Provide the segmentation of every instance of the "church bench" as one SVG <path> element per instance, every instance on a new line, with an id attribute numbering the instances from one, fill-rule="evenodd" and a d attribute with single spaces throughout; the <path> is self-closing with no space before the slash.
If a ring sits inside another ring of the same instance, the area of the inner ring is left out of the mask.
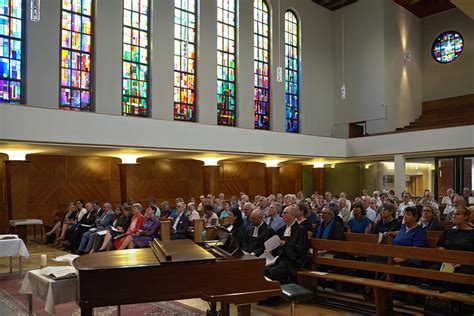
<path id="1" fill-rule="evenodd" d="M 412 278 L 444 281 L 470 285 L 474 284 L 474 275 L 455 273 L 449 273 L 426 269 L 399 266 L 393 263 L 392 257 L 415 259 L 433 262 L 454 262 L 465 265 L 474 263 L 474 253 L 424 248 L 404 247 L 365 242 L 310 239 L 310 245 L 313 250 L 312 264 L 313 270 L 317 270 L 319 266 L 333 267 L 337 273 L 329 273 L 314 271 L 298 271 L 298 280 L 301 285 L 316 290 L 318 285 L 318 280 L 323 279 L 355 284 L 371 287 L 374 291 L 376 311 L 377 315 L 384 315 L 391 314 L 393 310 L 392 290 L 435 297 L 474 304 L 474 295 L 447 291 L 441 293 L 425 289 L 421 289 L 412 285 L 393 283 L 393 274 Z M 350 255 L 387 257 L 387 263 L 366 262 L 353 260 L 342 257 L 333 257 L 321 255 L 318 251 L 322 250 L 333 252 L 340 254 Z M 345 269 L 377 272 L 386 274 L 386 280 L 376 280 L 343 274 Z"/>
<path id="2" fill-rule="evenodd" d="M 358 242 L 373 243 L 377 244 L 379 238 L 378 234 L 369 234 L 349 233 L 347 232 L 343 234 L 346 241 Z M 429 234 L 429 236 L 427 231 L 427 248 L 437 248 L 437 243 L 441 232 L 434 232 L 437 234 Z M 387 242 L 385 243 L 388 244 L 392 244 L 393 238 L 389 236 L 390 237 L 386 237 Z"/>
<path id="3" fill-rule="evenodd" d="M 189 233 L 191 239 L 197 242 L 202 241 L 203 221 L 202 219 L 197 219 L 191 222 L 193 228 L 192 229 Z M 171 221 L 169 220 L 164 220 L 160 222 L 161 236 L 161 240 L 166 241 L 166 240 L 170 240 L 171 234 Z"/>

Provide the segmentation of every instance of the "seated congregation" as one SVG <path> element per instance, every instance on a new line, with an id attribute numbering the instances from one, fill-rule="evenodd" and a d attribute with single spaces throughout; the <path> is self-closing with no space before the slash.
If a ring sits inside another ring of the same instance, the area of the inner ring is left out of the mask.
<path id="1" fill-rule="evenodd" d="M 233 253 L 277 258 L 263 270 L 265 276 L 282 284 L 297 283 L 319 293 L 318 299 L 344 292 L 354 292 L 365 297 L 367 305 L 375 308 L 378 315 L 392 313 L 395 302 L 429 313 L 434 310 L 443 313 L 463 315 L 474 310 L 474 200 L 468 187 L 460 194 L 454 194 L 450 188 L 440 204 L 434 200 L 432 192 L 426 191 L 422 197 L 412 197 L 409 192 L 403 192 L 399 200 L 393 191 L 380 193 L 376 190 L 370 197 L 366 189 L 351 201 L 343 191 L 337 198 L 329 191 L 323 196 L 316 192 L 309 198 L 305 198 L 302 191 L 296 194 L 257 196 L 252 200 L 244 193 L 226 200 L 224 194 L 201 196 L 197 207 L 193 198 L 186 204 L 183 198 L 176 198 L 174 209 L 164 200 L 158 208 L 155 199 L 149 199 L 146 209 L 132 199 L 114 209 L 110 203 L 101 204 L 97 201 L 85 203 L 81 200 L 69 204 L 69 209 L 47 234 L 49 242 L 81 255 L 96 252 L 145 247 L 156 237 L 164 240 L 192 238 L 196 241 L 219 239 L 223 249 Z M 264 242 L 278 235 L 279 245 L 268 253 Z M 260 303 L 266 305 L 278 304 L 280 298 L 271 298 Z M 222 232 L 228 232 L 227 238 L 222 238 Z"/>

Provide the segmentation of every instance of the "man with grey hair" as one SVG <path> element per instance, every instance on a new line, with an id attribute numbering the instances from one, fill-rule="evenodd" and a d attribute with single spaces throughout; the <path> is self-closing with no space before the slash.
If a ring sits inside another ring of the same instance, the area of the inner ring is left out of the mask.
<path id="1" fill-rule="evenodd" d="M 285 224 L 279 214 L 281 213 L 282 205 L 278 202 L 274 202 L 270 204 L 269 211 L 269 216 L 266 220 L 267 225 L 268 225 L 276 232 L 282 227 L 285 225 Z"/>
<path id="2" fill-rule="evenodd" d="M 342 197 L 338 199 L 338 205 L 339 215 L 342 219 L 345 226 L 348 222 L 351 214 L 349 205 L 347 205 L 347 200 L 344 198 Z"/>
<path id="3" fill-rule="evenodd" d="M 362 197 L 362 202 L 363 206 L 366 211 L 366 214 L 367 218 L 373 222 L 376 220 L 377 215 L 375 210 L 370 207 L 371 198 L 367 196 L 363 196 L 365 197 Z M 376 200 L 375 202 L 377 203 Z M 352 215 L 351 216 L 352 218 Z"/>
<path id="4" fill-rule="evenodd" d="M 184 202 L 178 202 L 177 204 L 176 215 L 173 219 L 171 224 L 172 230 L 171 238 L 172 240 L 179 239 L 187 239 L 187 233 L 189 226 L 189 220 L 185 213 L 186 205 Z"/>
<path id="5" fill-rule="evenodd" d="M 278 257 L 274 265 L 270 266 L 265 269 L 265 276 L 273 280 L 279 281 L 282 284 L 293 282 L 296 278 L 296 272 L 301 269 L 306 259 L 309 248 L 308 236 L 305 228 L 298 224 L 296 218 L 298 211 L 297 207 L 292 205 L 293 206 L 286 207 L 282 214 L 285 225 L 278 230 L 277 234 L 280 239 L 280 246 L 273 251 L 273 254 Z"/>
<path id="6" fill-rule="evenodd" d="M 247 202 L 242 207 L 243 212 L 242 217 L 243 217 L 244 225 L 245 229 L 247 230 L 253 226 L 252 222 L 250 218 L 251 214 L 256 207 L 255 206 L 253 203 Z"/>

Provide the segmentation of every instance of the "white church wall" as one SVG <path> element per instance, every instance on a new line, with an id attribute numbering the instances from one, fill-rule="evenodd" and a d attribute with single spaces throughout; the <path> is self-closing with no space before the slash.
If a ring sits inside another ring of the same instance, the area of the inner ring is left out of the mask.
<path id="1" fill-rule="evenodd" d="M 333 50 L 334 58 L 334 113 L 335 135 L 339 137 L 348 137 L 348 123 L 363 121 L 367 121 L 367 129 L 369 133 L 378 132 L 385 124 L 385 104 L 384 95 L 385 91 L 384 78 L 384 63 L 385 59 L 384 44 L 384 36 L 383 1 L 361 0 L 356 3 L 335 11 L 333 21 L 333 32 L 334 44 Z M 346 100 L 341 99 L 341 87 L 343 83 L 342 32 L 342 20 L 344 20 L 344 72 L 346 91 Z"/>
<path id="2" fill-rule="evenodd" d="M 391 0 L 384 0 L 384 21 L 385 83 L 385 99 L 384 103 L 387 110 L 387 122 L 386 126 L 387 130 L 394 130 L 398 127 L 402 127 L 408 124 L 421 114 L 422 83 L 421 36 L 421 23 L 420 19 Z M 403 59 L 405 54 L 407 54 L 407 60 Z"/>
<path id="3" fill-rule="evenodd" d="M 422 53 L 422 61 L 423 73 L 422 77 L 423 87 L 423 101 L 427 101 L 470 94 L 474 94 L 474 44 L 474 21 L 457 9 L 453 9 L 423 19 L 421 24 L 422 30 L 422 37 L 421 41 Z M 442 33 L 451 30 L 459 32 L 463 36 L 465 43 L 464 49 L 460 56 L 452 62 L 447 64 L 442 64 L 438 62 L 432 57 L 431 50 L 432 44 L 436 37 Z"/>

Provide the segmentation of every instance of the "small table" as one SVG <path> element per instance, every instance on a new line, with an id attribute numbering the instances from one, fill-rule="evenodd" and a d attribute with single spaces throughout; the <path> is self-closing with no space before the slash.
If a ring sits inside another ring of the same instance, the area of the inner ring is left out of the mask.
<path id="1" fill-rule="evenodd" d="M 29 253 L 22 239 L 19 239 L 17 235 L 0 235 L 0 238 L 5 237 L 14 237 L 14 239 L 0 239 L 0 257 L 10 257 L 10 275 L 12 272 L 12 257 L 19 255 L 19 276 L 22 271 L 22 257 L 29 257 Z"/>
<path id="2" fill-rule="evenodd" d="M 15 220 L 9 220 L 9 226 L 14 228 L 14 231 L 16 234 L 17 226 L 24 226 L 33 225 L 34 227 L 34 239 L 36 242 L 36 225 L 40 225 L 41 241 L 43 238 L 43 221 L 39 219 L 19 219 Z M 26 241 L 26 236 L 25 239 Z"/>
<path id="3" fill-rule="evenodd" d="M 56 312 L 55 305 L 68 302 L 77 301 L 78 293 L 78 279 L 76 278 L 63 279 L 59 280 L 54 280 L 46 276 L 40 274 L 40 269 L 28 271 L 23 281 L 19 292 L 28 295 L 29 311 L 31 316 L 33 309 L 33 305 L 32 300 L 33 294 L 45 301 L 45 306 L 44 310 L 50 314 L 54 315 Z"/>

